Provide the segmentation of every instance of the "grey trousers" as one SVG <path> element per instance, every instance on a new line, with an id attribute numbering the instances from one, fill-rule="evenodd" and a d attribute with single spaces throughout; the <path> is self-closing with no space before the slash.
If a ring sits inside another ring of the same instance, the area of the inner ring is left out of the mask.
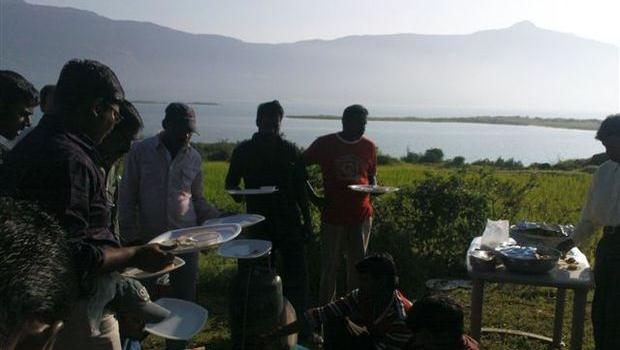
<path id="1" fill-rule="evenodd" d="M 335 298 L 337 277 L 341 259 L 344 254 L 347 258 L 347 290 L 353 290 L 359 287 L 358 275 L 355 269 L 355 264 L 365 257 L 366 253 L 372 225 L 372 218 L 369 218 L 359 225 L 349 226 L 332 225 L 327 223 L 322 223 L 321 238 L 321 261 L 322 267 L 320 283 L 319 301 L 319 305 L 324 305 L 330 302 Z"/>
<path id="2" fill-rule="evenodd" d="M 104 315 L 99 328 L 100 334 L 94 335 L 89 325 L 86 309 L 87 301 L 79 301 L 75 306 L 60 332 L 54 345 L 54 349 L 63 350 L 76 349 L 99 350 L 122 350 L 120 339 L 118 323 L 114 315 L 110 314 Z"/>

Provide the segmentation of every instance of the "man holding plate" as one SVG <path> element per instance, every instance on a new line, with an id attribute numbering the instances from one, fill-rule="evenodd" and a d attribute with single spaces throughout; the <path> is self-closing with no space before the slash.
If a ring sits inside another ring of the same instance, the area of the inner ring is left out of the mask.
<path id="1" fill-rule="evenodd" d="M 129 245 L 146 242 L 166 231 L 200 225 L 205 220 L 219 216 L 218 210 L 205 199 L 203 192 L 202 160 L 200 155 L 190 144 L 192 134 L 197 132 L 195 111 L 188 105 L 181 103 L 172 103 L 167 106 L 162 124 L 164 130 L 159 134 L 134 144 L 125 161 L 124 174 L 121 181 L 119 199 L 119 222 L 122 240 Z M 179 255 L 185 261 L 185 265 L 170 274 L 170 280 L 173 297 L 189 301 L 195 301 L 199 253 L 193 252 Z M 167 349 L 185 349 L 186 341 L 167 341 Z"/>
<path id="2" fill-rule="evenodd" d="M 271 194 L 246 195 L 245 200 L 248 213 L 264 215 L 266 220 L 250 228 L 251 238 L 268 240 L 272 242 L 274 252 L 282 256 L 282 266 L 278 266 L 278 271 L 282 276 L 284 296 L 288 298 L 298 313 L 302 312 L 306 309 L 308 284 L 304 236 L 311 233 L 311 219 L 305 185 L 307 176 L 298 148 L 292 143 L 284 139 L 279 132 L 284 112 L 278 100 L 260 104 L 257 110 L 256 124 L 259 130 L 251 138 L 240 143 L 233 152 L 225 185 L 228 190 L 237 190 L 242 179 L 246 189 L 270 188 Z M 234 199 L 239 201 L 244 198 L 233 195 Z"/>
<path id="3" fill-rule="evenodd" d="M 373 210 L 368 193 L 352 191 L 348 186 L 358 184 L 376 184 L 376 145 L 364 135 L 368 112 L 362 105 L 351 105 L 344 110 L 342 120 L 342 131 L 317 138 L 303 154 L 306 165 L 318 164 L 321 168 L 325 195 L 325 200 L 323 204 L 321 242 L 322 267 L 320 287 L 319 304 L 330 303 L 335 298 L 337 270 L 343 254 L 347 256 L 347 290 L 355 290 L 358 286 L 358 278 L 354 268 L 355 264 L 364 258 L 369 241 Z"/>

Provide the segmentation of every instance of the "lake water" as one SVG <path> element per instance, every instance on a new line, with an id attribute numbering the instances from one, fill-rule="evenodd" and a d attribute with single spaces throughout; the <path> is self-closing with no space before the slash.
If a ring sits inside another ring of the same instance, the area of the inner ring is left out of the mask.
<path id="1" fill-rule="evenodd" d="M 446 159 L 461 155 L 469 162 L 480 159 L 513 158 L 527 164 L 534 162 L 553 162 L 574 158 L 585 158 L 604 151 L 602 145 L 594 139 L 595 132 L 541 127 L 455 123 L 400 122 L 369 121 L 366 135 L 374 141 L 382 152 L 399 157 L 405 155 L 408 149 L 413 152 L 421 153 L 430 148 L 442 148 Z M 255 118 L 257 102 L 230 102 L 217 105 L 195 105 L 199 135 L 194 135 L 193 142 L 213 142 L 221 140 L 237 141 L 249 138 L 256 131 Z M 340 120 L 324 120 L 290 119 L 284 118 L 282 127 L 282 131 L 288 139 L 303 147 L 308 147 L 316 137 L 341 130 Z M 144 136 L 155 135 L 161 128 L 161 122 L 166 104 L 136 104 L 145 122 Z M 330 105 L 302 104 L 284 104 L 285 114 L 296 115 L 316 115 L 321 114 L 338 115 L 342 113 L 343 106 Z M 369 110 L 371 115 L 406 116 L 415 114 L 402 107 L 383 107 Z"/>

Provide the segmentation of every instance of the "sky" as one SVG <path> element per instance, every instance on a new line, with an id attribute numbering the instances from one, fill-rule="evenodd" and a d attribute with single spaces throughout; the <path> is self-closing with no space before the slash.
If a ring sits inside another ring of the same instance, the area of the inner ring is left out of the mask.
<path id="1" fill-rule="evenodd" d="M 25 0 L 30 3 L 58 6 L 65 6 L 88 10 L 113 19 L 125 19 L 151 22 L 191 33 L 224 35 L 250 42 L 273 43 L 292 42 L 311 39 L 332 39 L 350 35 L 407 33 L 442 34 L 465 34 L 481 30 L 507 27 L 517 22 L 528 20 L 540 27 L 570 33 L 620 46 L 620 1 L 616 0 L 292 0 L 107 0 Z"/>

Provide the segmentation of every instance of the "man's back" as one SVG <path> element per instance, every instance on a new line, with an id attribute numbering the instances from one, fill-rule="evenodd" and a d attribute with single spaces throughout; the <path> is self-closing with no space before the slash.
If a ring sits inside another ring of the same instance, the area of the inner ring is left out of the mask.
<path id="1" fill-rule="evenodd" d="M 271 195 L 253 196 L 246 196 L 247 212 L 265 215 L 268 219 L 289 221 L 293 224 L 299 224 L 301 212 L 299 202 L 303 195 L 306 177 L 306 173 L 300 158 L 300 152 L 294 144 L 278 136 L 256 133 L 251 139 L 243 141 L 234 150 L 226 180 L 226 188 L 236 188 L 242 179 L 246 188 L 257 188 L 263 186 L 277 186 L 279 191 Z"/>

